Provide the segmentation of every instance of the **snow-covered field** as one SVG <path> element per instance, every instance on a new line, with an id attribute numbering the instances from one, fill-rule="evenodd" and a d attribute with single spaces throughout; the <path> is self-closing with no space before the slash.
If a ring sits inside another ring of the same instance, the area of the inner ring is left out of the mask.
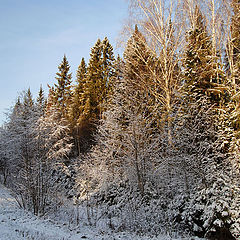
<path id="1" fill-rule="evenodd" d="M 126 240 L 131 240 L 135 239 L 144 240 L 150 239 L 167 240 L 174 239 L 169 236 L 161 236 L 154 238 L 145 237 L 141 237 L 127 233 L 101 233 L 100 229 L 92 228 L 88 226 L 84 226 L 73 229 L 66 225 L 54 223 L 52 220 L 47 219 L 39 218 L 30 213 L 23 210 L 18 207 L 16 200 L 12 197 L 9 189 L 0 184 L 0 240 L 66 240 L 90 239 L 93 240 L 117 240 L 121 239 Z M 187 239 L 185 238 L 177 238 L 180 239 Z"/>

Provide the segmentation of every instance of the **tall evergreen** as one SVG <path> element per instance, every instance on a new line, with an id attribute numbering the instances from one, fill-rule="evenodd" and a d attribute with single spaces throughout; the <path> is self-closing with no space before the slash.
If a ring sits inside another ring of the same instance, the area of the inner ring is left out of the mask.
<path id="1" fill-rule="evenodd" d="M 106 37 L 102 42 L 99 38 L 95 45 L 91 50 L 90 58 L 87 70 L 86 85 L 85 91 L 86 97 L 86 101 L 83 112 L 82 117 L 86 120 L 92 123 L 95 123 L 101 118 L 102 106 L 106 99 L 108 86 L 109 83 L 113 77 L 113 67 L 114 61 L 113 48 Z"/>
<path id="2" fill-rule="evenodd" d="M 57 84 L 54 85 L 54 89 L 50 89 L 52 90 L 53 97 L 52 95 L 53 100 L 53 104 L 55 105 L 59 112 L 61 116 L 62 117 L 67 118 L 68 113 L 67 110 L 68 109 L 70 105 L 72 92 L 71 87 L 71 80 L 72 76 L 69 72 L 70 68 L 69 64 L 65 55 L 64 56 L 62 62 L 58 67 L 59 71 L 59 72 L 56 73 L 57 77 L 56 76 Z"/>
<path id="3" fill-rule="evenodd" d="M 86 79 L 87 67 L 84 58 L 82 58 L 81 62 L 78 68 L 76 76 L 76 83 L 73 89 L 73 93 L 68 115 L 69 115 L 69 118 L 71 130 L 75 143 L 75 148 L 78 153 L 80 152 L 82 147 L 81 145 L 84 145 L 82 141 L 83 136 L 82 135 L 82 123 L 81 119 L 86 101 Z"/>
<path id="4" fill-rule="evenodd" d="M 73 126 L 73 127 L 78 125 L 80 115 L 81 115 L 85 102 L 84 98 L 86 81 L 86 74 L 87 70 L 86 65 L 84 58 L 82 58 L 81 62 L 78 68 L 76 76 L 76 83 L 73 89 L 73 91 L 71 103 L 69 109 L 69 115 L 71 126 Z"/>
<path id="5" fill-rule="evenodd" d="M 102 53 L 102 66 L 103 80 L 101 84 L 101 88 L 103 91 L 101 95 L 100 96 L 100 102 L 103 103 L 106 99 L 111 84 L 113 84 L 116 69 L 115 68 L 115 60 L 112 46 L 109 42 L 108 38 L 106 36 L 102 42 L 102 48 L 103 46 Z"/>
<path id="6" fill-rule="evenodd" d="M 132 35 L 128 41 L 127 44 L 126 48 L 124 52 L 125 69 L 124 73 L 124 77 L 128 80 L 129 84 L 135 85 L 136 88 L 143 88 L 146 83 L 146 80 L 147 82 L 149 77 L 148 75 L 150 66 L 149 65 L 152 59 L 151 60 L 151 55 L 146 43 L 146 40 L 142 33 L 139 30 L 137 25 L 135 25 L 135 29 Z"/>
<path id="7" fill-rule="evenodd" d="M 114 87 L 116 83 L 116 81 L 118 81 L 123 78 L 124 68 L 124 64 L 125 66 L 123 59 L 122 59 L 119 54 L 113 64 L 113 70 L 114 68 L 113 75 L 109 79 L 107 87 L 107 101 L 111 101 L 111 95 L 112 97 Z"/>
<path id="8" fill-rule="evenodd" d="M 192 28 L 187 34 L 187 41 L 188 43 L 184 61 L 185 72 L 184 83 L 185 89 L 193 94 L 201 94 L 208 95 L 214 102 L 219 103 L 224 94 L 224 85 L 222 85 L 224 82 L 224 74 L 218 62 L 218 59 L 213 54 L 211 38 L 208 34 L 204 18 L 201 12 L 197 6 L 195 9 L 195 26 L 192 26 Z"/>
<path id="9" fill-rule="evenodd" d="M 124 57 L 124 63 L 122 64 L 123 72 L 122 76 L 123 80 L 122 82 L 128 90 L 125 94 L 126 94 L 125 98 L 128 99 L 128 104 L 135 105 L 137 104 L 139 108 L 139 112 L 143 112 L 146 116 L 151 115 L 154 111 L 155 105 L 154 86 L 157 86 L 153 82 L 154 75 L 152 74 L 155 70 L 156 59 L 153 55 L 148 46 L 145 38 L 139 30 L 136 24 L 134 31 L 132 35 L 128 41 L 123 55 Z M 139 99 L 137 102 L 134 102 L 132 96 Z M 130 105 L 125 107 L 131 107 Z M 154 112 L 157 113 L 157 111 Z"/>
<path id="10" fill-rule="evenodd" d="M 230 93 L 225 74 L 222 69 L 219 57 L 214 54 L 212 43 L 206 27 L 204 17 L 197 6 L 195 9 L 195 23 L 191 30 L 187 33 L 187 48 L 185 54 L 184 64 L 183 88 L 181 94 L 182 103 L 180 113 L 181 120 L 177 121 L 181 126 L 178 132 L 180 145 L 178 148 L 180 152 L 186 154 L 190 160 L 191 166 L 197 164 L 198 171 L 196 177 L 197 189 L 193 189 L 191 194 L 191 209 L 194 211 L 188 213 L 192 218 L 192 222 L 187 224 L 193 225 L 204 226 L 195 231 L 199 234 L 205 234 L 205 236 L 218 238 L 222 234 L 229 235 L 229 227 L 231 224 L 231 209 L 234 202 L 234 197 L 230 189 L 235 187 L 231 183 L 232 179 L 230 166 L 230 146 L 233 136 L 233 130 L 229 120 L 229 110 Z M 220 213 L 225 211 L 225 217 Z M 193 217 L 198 211 L 198 217 Z M 218 208 L 213 207 L 217 202 Z M 201 206 L 199 209 L 193 206 Z"/>
<path id="11" fill-rule="evenodd" d="M 102 46 L 101 41 L 99 38 L 92 49 L 91 48 L 90 58 L 87 70 L 87 79 L 85 91 L 86 100 L 85 104 L 81 118 L 82 118 L 82 121 L 87 121 L 91 123 L 95 122 L 98 118 L 99 114 L 100 114 L 98 101 L 99 93 L 99 92 L 103 78 L 102 77 L 101 59 L 102 55 Z"/>
<path id="12" fill-rule="evenodd" d="M 42 86 L 41 84 L 39 91 L 37 99 L 36 104 L 37 109 L 36 109 L 38 112 L 39 117 L 43 115 L 45 110 L 46 104 L 46 100 L 44 95 L 44 91 L 42 87 Z"/>
<path id="13" fill-rule="evenodd" d="M 114 71 L 114 65 L 115 61 L 113 53 L 113 48 L 106 37 L 102 42 L 99 38 L 91 50 L 89 63 L 87 67 L 84 58 L 78 68 L 77 75 L 76 84 L 74 87 L 70 105 L 68 109 L 68 115 L 74 136 L 75 142 L 78 146 L 78 153 L 81 149 L 83 150 L 89 147 L 93 139 L 93 133 L 96 129 L 96 125 L 100 119 L 104 103 L 107 101 L 110 81 L 112 83 L 115 75 Z M 51 89 L 52 93 L 56 91 L 56 85 L 55 89 Z"/>

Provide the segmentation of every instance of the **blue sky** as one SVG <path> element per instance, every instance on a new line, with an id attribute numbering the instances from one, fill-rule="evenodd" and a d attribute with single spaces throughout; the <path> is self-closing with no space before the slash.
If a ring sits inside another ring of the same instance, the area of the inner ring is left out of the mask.
<path id="1" fill-rule="evenodd" d="M 41 84 L 47 92 L 47 84 L 52 85 L 55 81 L 55 74 L 64 54 L 67 56 L 74 76 L 82 57 L 89 58 L 90 49 L 94 44 L 98 38 L 103 39 L 106 35 L 109 39 L 111 44 L 115 47 L 118 35 L 127 16 L 127 2 L 124 0 L 0 0 L 0 31 L 1 35 L 0 40 L 0 81 L 1 85 L 0 92 L 0 124 L 2 124 L 5 118 L 4 112 L 14 104 L 16 98 L 21 91 L 30 87 L 33 94 L 36 95 Z"/>

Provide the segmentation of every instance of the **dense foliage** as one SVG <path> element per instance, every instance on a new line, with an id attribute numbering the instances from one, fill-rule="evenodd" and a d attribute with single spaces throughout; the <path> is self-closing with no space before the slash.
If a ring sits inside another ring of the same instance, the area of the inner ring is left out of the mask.
<path id="1" fill-rule="evenodd" d="M 205 5 L 198 1 L 174 1 L 166 12 L 168 1 L 157 0 L 145 1 L 133 1 L 133 10 L 143 11 L 143 15 L 137 16 L 135 28 L 126 44 L 123 59 L 114 57 L 113 49 L 107 38 L 103 40 L 98 39 L 91 51 L 89 63 L 82 59 L 77 71 L 75 84 L 73 83 L 69 64 L 65 55 L 59 67 L 54 86 L 50 86 L 47 100 L 41 87 L 37 99 L 33 99 L 30 89 L 22 93 L 9 113 L 7 122 L 0 130 L 0 166 L 3 182 L 12 188 L 20 205 L 38 215 L 46 214 L 62 202 L 63 196 L 74 199 L 74 204 L 83 204 L 87 201 L 87 213 L 90 225 L 92 221 L 89 206 L 96 208 L 101 205 L 102 215 L 109 217 L 109 226 L 116 230 L 126 229 L 140 233 L 158 234 L 162 231 L 190 232 L 198 236 L 213 239 L 240 239 L 240 163 L 239 159 L 240 119 L 239 103 L 240 41 L 239 26 L 240 2 L 236 0 L 215 4 L 215 0 L 207 1 Z M 228 10 L 229 17 L 220 16 L 222 9 Z M 218 30 L 218 20 L 225 28 L 223 32 Z M 179 21 L 185 21 L 189 27 L 184 27 Z M 232 27 L 228 29 L 227 19 Z"/>

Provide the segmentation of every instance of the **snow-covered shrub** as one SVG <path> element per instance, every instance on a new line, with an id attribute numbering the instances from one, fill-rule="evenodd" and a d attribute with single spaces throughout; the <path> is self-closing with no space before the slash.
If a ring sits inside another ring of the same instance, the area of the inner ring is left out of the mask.
<path id="1" fill-rule="evenodd" d="M 230 180 L 222 177 L 224 176 L 217 176 L 213 181 L 210 186 L 200 189 L 195 193 L 191 194 L 189 197 L 188 204 L 186 201 L 185 205 L 184 210 L 181 215 L 183 222 L 189 227 L 192 232 L 201 237 L 205 236 L 214 239 L 233 239 L 234 233 L 233 228 L 236 232 L 237 226 L 236 209 L 232 209 L 236 207 L 236 197 L 234 194 L 234 187 L 236 187 L 227 181 Z"/>

